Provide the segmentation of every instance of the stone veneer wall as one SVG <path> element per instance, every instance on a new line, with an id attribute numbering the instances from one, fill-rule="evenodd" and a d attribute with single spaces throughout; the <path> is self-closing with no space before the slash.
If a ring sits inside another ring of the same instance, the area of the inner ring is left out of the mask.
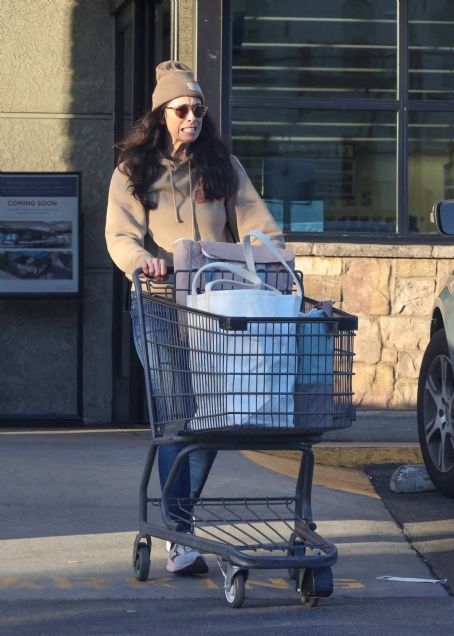
<path id="1" fill-rule="evenodd" d="M 430 321 L 433 303 L 454 267 L 454 246 L 433 246 L 328 244 L 290 243 L 297 256 L 296 265 L 304 274 L 305 295 L 318 299 L 332 299 L 339 308 L 359 316 L 359 325 L 355 345 L 355 375 L 354 380 L 355 402 L 361 409 L 415 409 L 418 375 L 422 357 L 429 338 Z"/>

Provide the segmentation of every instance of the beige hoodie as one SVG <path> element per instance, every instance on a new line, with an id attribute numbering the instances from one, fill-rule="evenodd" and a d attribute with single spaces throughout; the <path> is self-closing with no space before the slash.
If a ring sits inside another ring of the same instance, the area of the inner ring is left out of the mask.
<path id="1" fill-rule="evenodd" d="M 169 160 L 162 160 L 167 169 L 152 187 L 158 196 L 158 209 L 146 211 L 138 200 L 133 197 L 128 188 L 129 179 L 117 169 L 113 173 L 109 193 L 106 224 L 106 240 L 109 253 L 115 264 L 129 276 L 150 253 L 154 256 L 165 259 L 168 264 L 172 264 L 173 243 L 180 238 L 221 242 L 233 242 L 232 233 L 241 241 L 245 233 L 253 229 L 261 230 L 280 246 L 284 246 L 283 237 L 271 214 L 257 193 L 237 158 L 232 156 L 231 160 L 238 176 L 238 189 L 236 195 L 226 205 L 224 200 L 205 201 L 202 189 L 196 185 L 189 161 L 177 164 Z M 150 238 L 144 248 L 147 233 Z"/>

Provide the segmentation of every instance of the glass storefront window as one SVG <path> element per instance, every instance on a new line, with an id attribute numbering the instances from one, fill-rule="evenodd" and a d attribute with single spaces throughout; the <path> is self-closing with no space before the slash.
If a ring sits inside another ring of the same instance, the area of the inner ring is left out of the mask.
<path id="1" fill-rule="evenodd" d="M 453 39 L 454 19 L 454 2 L 450 0 L 433 0 L 429 3 L 424 0 L 414 0 L 408 2 L 409 24 L 409 95 L 411 99 L 452 99 L 454 87 L 454 43 Z"/>
<path id="2" fill-rule="evenodd" d="M 252 93 L 265 96 L 335 98 L 369 97 L 395 99 L 397 88 L 397 57 L 396 0 L 325 0 L 321 3 L 315 3 L 311 0 L 232 0 L 232 95 L 244 96 Z"/>
<path id="3" fill-rule="evenodd" d="M 230 96 L 231 130 L 234 151 L 244 163 L 256 186 L 287 235 L 325 233 L 328 241 L 341 233 L 346 241 L 350 235 L 358 239 L 415 240 L 437 232 L 430 221 L 430 211 L 435 201 L 454 196 L 454 0 L 325 0 L 316 4 L 311 0 L 230 0 L 232 81 Z"/>
<path id="4" fill-rule="evenodd" d="M 432 112 L 414 112 L 409 114 L 409 144 L 408 161 L 409 183 L 408 189 L 409 195 L 409 231 L 425 233 L 434 232 L 436 228 L 430 223 L 428 212 L 435 201 L 442 199 L 454 199 L 454 113 Z"/>
<path id="5" fill-rule="evenodd" d="M 395 182 L 396 160 L 396 116 L 395 112 L 331 111 L 316 111 L 297 109 L 260 109 L 260 118 L 252 117 L 249 108 L 236 108 L 234 112 L 233 129 L 234 152 L 239 156 L 258 191 L 265 200 L 284 232 L 394 232 L 396 199 Z"/>

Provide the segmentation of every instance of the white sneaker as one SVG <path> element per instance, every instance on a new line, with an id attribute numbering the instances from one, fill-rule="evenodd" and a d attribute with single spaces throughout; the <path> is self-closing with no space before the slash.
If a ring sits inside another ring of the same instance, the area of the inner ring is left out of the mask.
<path id="1" fill-rule="evenodd" d="M 166 568 L 168 572 L 176 574 L 204 574 L 208 572 L 208 565 L 198 550 L 178 543 L 173 543 L 170 548 Z"/>

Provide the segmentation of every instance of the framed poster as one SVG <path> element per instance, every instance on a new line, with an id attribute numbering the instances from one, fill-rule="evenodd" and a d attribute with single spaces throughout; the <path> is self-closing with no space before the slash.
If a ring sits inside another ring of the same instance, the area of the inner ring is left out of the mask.
<path id="1" fill-rule="evenodd" d="M 0 295 L 12 295 L 31 296 L 35 295 L 72 296 L 79 294 L 80 249 L 79 244 L 80 218 L 80 173 L 0 173 Z"/>

